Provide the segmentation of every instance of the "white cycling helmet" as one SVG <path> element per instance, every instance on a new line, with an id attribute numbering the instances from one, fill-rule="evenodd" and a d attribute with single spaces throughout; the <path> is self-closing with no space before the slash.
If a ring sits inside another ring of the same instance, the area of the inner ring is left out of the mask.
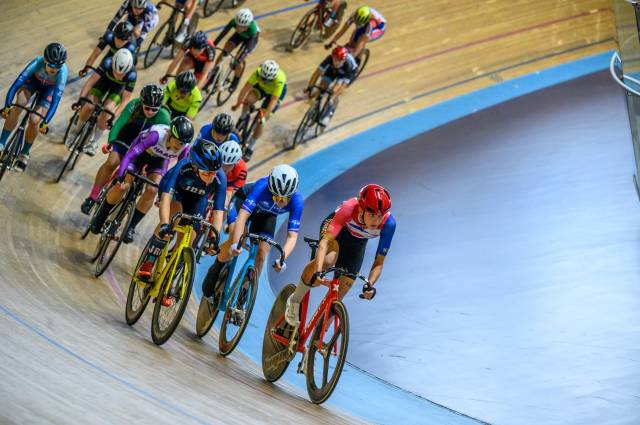
<path id="1" fill-rule="evenodd" d="M 112 58 L 112 70 L 119 74 L 125 74 L 129 72 L 133 68 L 134 62 L 132 54 L 130 50 L 123 48 L 116 51 Z"/>
<path id="2" fill-rule="evenodd" d="M 254 19 L 253 15 L 250 9 L 246 8 L 244 8 L 239 10 L 236 14 L 235 18 L 236 24 L 245 27 L 249 26 L 253 21 Z"/>
<path id="3" fill-rule="evenodd" d="M 267 60 L 261 64 L 261 77 L 265 80 L 270 81 L 274 80 L 279 70 L 279 66 L 277 62 L 273 60 Z"/>
<path id="4" fill-rule="evenodd" d="M 240 160 L 242 156 L 242 150 L 239 144 L 236 141 L 230 140 L 220 145 L 219 150 L 222 155 L 222 165 L 233 165 L 237 164 Z"/>
<path id="5" fill-rule="evenodd" d="M 283 197 L 290 197 L 297 191 L 299 179 L 297 171 L 291 166 L 286 164 L 282 164 L 273 168 L 269 176 L 269 190 L 273 195 Z"/>
<path id="6" fill-rule="evenodd" d="M 146 8 L 148 0 L 131 0 L 131 7 L 134 8 L 141 9 Z"/>

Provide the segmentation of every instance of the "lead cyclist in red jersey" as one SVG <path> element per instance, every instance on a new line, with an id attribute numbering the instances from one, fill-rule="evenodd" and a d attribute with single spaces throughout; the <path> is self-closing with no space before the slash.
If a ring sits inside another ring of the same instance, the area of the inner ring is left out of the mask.
<path id="1" fill-rule="evenodd" d="M 198 88 L 202 91 L 208 80 L 208 77 L 214 65 L 215 53 L 215 48 L 213 42 L 209 40 L 205 33 L 201 31 L 197 31 L 186 41 L 178 51 L 175 57 L 169 65 L 165 74 L 160 81 L 162 84 L 166 84 L 169 78 L 168 76 L 174 74 L 174 70 L 178 67 L 176 74 L 179 74 L 185 71 L 193 70 L 197 80 Z"/>
<path id="2" fill-rule="evenodd" d="M 376 293 L 375 284 L 379 278 L 395 231 L 396 223 L 390 211 L 391 203 L 389 193 L 381 186 L 374 184 L 368 184 L 361 189 L 358 197 L 347 200 L 323 221 L 320 231 L 320 241 L 315 259 L 308 263 L 304 270 L 295 291 L 288 299 L 285 318 L 290 325 L 296 327 L 299 323 L 299 311 L 300 303 L 310 287 L 320 285 L 318 274 L 332 266 L 344 268 L 348 273 L 359 273 L 364 257 L 366 246 L 369 239 L 379 238 L 375 259 L 368 276 L 369 283 L 363 287 L 363 298 L 372 299 Z M 339 296 L 342 300 L 353 284 L 353 279 L 344 275 L 340 279 Z"/>

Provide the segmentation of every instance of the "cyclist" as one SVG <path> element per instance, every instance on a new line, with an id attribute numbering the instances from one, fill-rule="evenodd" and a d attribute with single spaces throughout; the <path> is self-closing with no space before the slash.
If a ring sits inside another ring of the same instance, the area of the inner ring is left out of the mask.
<path id="1" fill-rule="evenodd" d="M 328 9 L 329 13 L 322 24 L 325 28 L 329 28 L 336 22 L 338 9 L 342 0 L 320 0 L 319 2 L 320 16 L 325 16 L 325 13 Z M 345 3 L 345 9 L 346 7 L 346 1 Z"/>
<path id="2" fill-rule="evenodd" d="M 108 50 L 104 58 L 112 56 L 117 50 L 124 48 L 131 51 L 135 61 L 137 49 L 138 46 L 132 38 L 133 30 L 133 25 L 126 21 L 118 22 L 113 31 L 108 31 L 102 36 L 99 39 L 98 45 L 94 49 L 87 60 L 84 68 L 79 71 L 79 76 L 84 77 L 87 73 L 88 67 L 93 66 L 98 57 L 107 46 L 109 50 Z"/>
<path id="3" fill-rule="evenodd" d="M 17 95 L 15 103 L 21 106 L 26 106 L 33 95 L 37 95 L 36 112 L 45 116 L 44 120 L 33 113 L 29 118 L 25 134 L 25 143 L 21 152 L 16 161 L 16 171 L 24 172 L 28 164 L 30 150 L 36 138 L 38 130 L 43 134 L 48 133 L 48 125 L 54 115 L 65 88 L 68 71 L 66 64 L 67 52 L 63 45 L 59 43 L 50 43 L 46 47 L 42 56 L 38 56 L 29 63 L 10 87 L 7 94 L 4 107 L 0 113 L 5 120 L 3 129 L 0 135 L 0 152 L 3 151 L 10 134 L 18 124 L 22 109 L 9 106 Z"/>
<path id="4" fill-rule="evenodd" d="M 256 47 L 259 40 L 260 30 L 253 16 L 251 10 L 245 8 L 239 10 L 231 21 L 227 24 L 214 41 L 214 46 L 219 46 L 222 40 L 231 29 L 235 29 L 235 33 L 227 40 L 223 48 L 223 54 L 218 57 L 215 63 L 216 67 L 220 63 L 221 59 L 233 51 L 236 47 L 241 46 L 242 54 L 236 58 L 234 73 L 235 74 L 228 91 L 233 92 L 237 88 L 244 66 L 237 66 L 244 62 L 246 58 Z"/>
<path id="5" fill-rule="evenodd" d="M 285 260 L 290 254 L 296 245 L 304 203 L 303 196 L 297 191 L 299 179 L 297 171 L 291 166 L 284 164 L 273 168 L 269 175 L 258 180 L 252 186 L 238 213 L 234 228 L 230 238 L 223 243 L 214 263 L 209 269 L 203 283 L 203 295 L 211 301 L 214 286 L 218 279 L 223 265 L 242 252 L 238 244 L 239 240 L 245 229 L 245 225 L 249 222 L 249 232 L 263 235 L 273 238 L 275 233 L 277 215 L 288 213 L 288 234 L 283 248 Z M 256 270 L 259 276 L 270 249 L 270 245 L 261 241 L 255 261 Z M 277 273 L 286 268 L 286 264 L 276 261 L 273 266 Z"/>
<path id="6" fill-rule="evenodd" d="M 309 96 L 309 98 L 316 98 L 320 93 L 312 87 L 316 85 L 318 78 L 322 77 L 321 81 L 319 86 L 323 89 L 328 89 L 332 84 L 332 100 L 324 116 L 320 118 L 320 123 L 325 126 L 327 125 L 339 103 L 339 99 L 350 83 L 355 77 L 358 66 L 355 60 L 346 47 L 340 46 L 336 46 L 332 51 L 331 55 L 327 56 L 313 74 L 305 91 Z"/>
<path id="7" fill-rule="evenodd" d="M 137 47 L 139 48 L 147 35 L 158 23 L 159 19 L 158 12 L 154 4 L 148 0 L 125 0 L 112 20 L 107 27 L 107 31 L 113 31 L 117 23 L 127 14 L 125 20 L 133 25 L 133 34 Z"/>
<path id="8" fill-rule="evenodd" d="M 324 46 L 328 49 L 333 46 L 349 28 L 354 23 L 356 28 L 352 35 L 350 40 L 346 46 L 352 53 L 355 58 L 359 60 L 364 49 L 367 43 L 371 41 L 375 41 L 382 37 L 386 29 L 386 21 L 382 15 L 374 9 L 367 6 L 362 6 L 356 10 L 333 38 L 331 42 Z"/>
<path id="9" fill-rule="evenodd" d="M 202 143 L 196 146 L 189 152 L 189 157 L 180 161 L 165 175 L 160 184 L 160 198 L 159 211 L 160 221 L 148 245 L 147 255 L 140 267 L 135 273 L 140 279 L 148 280 L 152 273 L 154 263 L 166 245 L 171 229 L 169 224 L 171 217 L 178 212 L 182 212 L 192 215 L 204 216 L 209 196 L 213 193 L 214 205 L 214 211 L 213 226 L 219 231 L 221 226 L 224 212 L 224 188 L 226 184 L 225 176 L 221 169 L 221 159 L 218 149 L 215 145 Z M 162 298 L 163 305 L 170 305 L 171 299 Z"/>
<path id="10" fill-rule="evenodd" d="M 169 78 L 168 75 L 173 74 L 177 66 L 179 74 L 187 70 L 194 70 L 195 76 L 198 82 L 198 87 L 201 91 L 208 81 L 209 74 L 214 65 L 215 49 L 212 41 L 208 39 L 205 33 L 201 31 L 197 31 L 185 42 L 179 50 L 167 69 L 166 74 L 160 80 L 161 84 L 166 84 Z"/>
<path id="11" fill-rule="evenodd" d="M 222 168 L 226 175 L 227 181 L 227 186 L 225 202 L 225 207 L 229 208 L 231 199 L 234 193 L 245 185 L 248 173 L 246 164 L 242 159 L 242 151 L 240 145 L 235 141 L 230 140 L 230 141 L 225 142 L 219 147 L 222 157 Z"/>
<path id="12" fill-rule="evenodd" d="M 175 79 L 168 83 L 164 90 L 165 104 L 170 111 L 173 118 L 180 116 L 186 116 L 193 121 L 198 112 L 200 104 L 202 101 L 202 96 L 199 88 L 197 87 L 195 74 L 189 70 L 178 74 Z"/>
<path id="13" fill-rule="evenodd" d="M 262 118 L 257 124 L 253 134 L 246 147 L 243 159 L 248 162 L 251 158 L 258 138 L 262 135 L 264 125 L 271 115 L 276 112 L 282 101 L 286 95 L 287 90 L 286 75 L 274 60 L 267 60 L 251 74 L 247 82 L 240 92 L 236 104 L 231 107 L 234 112 L 242 104 L 242 115 L 240 120 L 245 119 L 249 111 L 249 106 L 260 100 L 263 100 L 261 107 Z"/>
<path id="14" fill-rule="evenodd" d="M 170 125 L 171 119 L 168 109 L 161 107 L 164 98 L 162 88 L 155 84 L 147 84 L 142 89 L 139 97 L 129 102 L 114 124 L 109 133 L 109 154 L 106 160 L 100 167 L 97 173 L 89 196 L 84 201 L 81 207 L 81 211 L 88 215 L 95 204 L 102 189 L 108 182 L 113 175 L 132 142 L 141 132 L 155 125 Z"/>
<path id="15" fill-rule="evenodd" d="M 137 77 L 132 54 L 128 49 L 119 49 L 113 56 L 105 58 L 95 73 L 88 78 L 80 93 L 80 97 L 88 97 L 94 104 L 102 101 L 104 109 L 113 112 L 116 119 L 127 104 L 135 87 Z M 72 109 L 79 112 L 78 119 L 72 136 L 67 139 L 68 147 L 72 144 L 75 137 L 92 113 L 94 106 L 89 103 L 76 102 L 72 105 Z M 103 112 L 98 119 L 97 127 L 90 143 L 85 144 L 83 152 L 90 156 L 94 156 L 101 136 L 107 128 L 108 122 L 111 116 Z"/>
<path id="16" fill-rule="evenodd" d="M 175 39 L 176 43 L 182 44 L 185 40 L 187 34 L 190 21 L 193 16 L 198 5 L 198 0 L 176 0 L 176 6 L 181 7 L 184 14 L 184 19 L 181 27 L 177 33 Z"/>
<path id="17" fill-rule="evenodd" d="M 223 143 L 230 140 L 239 143 L 239 138 L 233 130 L 233 119 L 228 113 L 220 113 L 215 116 L 211 123 L 205 124 L 200 130 L 199 136 L 198 138 L 215 144 L 219 146 Z"/>
<path id="18" fill-rule="evenodd" d="M 96 213 L 90 229 L 95 234 L 100 233 L 104 223 L 112 209 L 123 197 L 133 180 L 133 176 L 125 174 L 127 170 L 140 173 L 144 168 L 149 179 L 158 183 L 167 171 L 170 160 L 185 157 L 194 135 L 194 129 L 190 120 L 185 117 L 177 117 L 172 120 L 170 126 L 162 125 L 154 125 L 142 133 L 133 141 L 131 146 L 122 159 L 116 175 L 117 184 L 111 187 L 102 206 Z M 155 187 L 147 185 L 134 212 L 131 222 L 123 240 L 126 244 L 134 240 L 136 227 L 153 205 L 157 191 Z"/>
<path id="19" fill-rule="evenodd" d="M 295 291 L 287 300 L 285 319 L 293 327 L 299 325 L 299 310 L 300 302 L 311 286 L 321 285 L 317 274 L 334 265 L 345 269 L 351 273 L 359 273 L 361 268 L 368 239 L 379 237 L 378 246 L 374 262 L 370 270 L 368 278 L 370 285 L 364 284 L 363 292 L 365 299 L 371 299 L 376 295 L 375 285 L 382 272 L 385 259 L 395 231 L 396 221 L 390 212 L 391 200 L 387 190 L 376 184 L 368 184 L 361 189 L 357 198 L 352 198 L 342 203 L 335 212 L 329 215 L 322 223 L 320 233 L 320 241 L 315 259 L 307 264 Z M 342 275 L 339 291 L 340 300 L 344 297 L 353 284 L 353 279 Z"/>

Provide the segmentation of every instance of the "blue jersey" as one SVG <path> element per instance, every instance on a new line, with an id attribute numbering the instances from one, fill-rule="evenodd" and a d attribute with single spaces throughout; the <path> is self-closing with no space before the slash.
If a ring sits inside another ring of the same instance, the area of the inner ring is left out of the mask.
<path id="1" fill-rule="evenodd" d="M 198 140 L 204 140 L 209 142 L 214 143 L 219 146 L 223 143 L 227 141 L 232 140 L 238 143 L 240 143 L 238 136 L 232 131 L 227 138 L 222 142 L 219 143 L 215 141 L 212 135 L 213 129 L 213 125 L 210 123 L 203 126 L 200 130 Z"/>
<path id="2" fill-rule="evenodd" d="M 116 47 L 115 42 L 115 36 L 113 32 L 107 31 L 99 40 L 97 47 L 102 50 L 106 47 L 109 49 L 105 57 L 112 57 L 119 48 Z M 134 41 L 130 40 L 121 47 L 130 51 L 135 60 L 138 46 Z"/>
<path id="3" fill-rule="evenodd" d="M 54 115 L 65 88 L 68 74 L 67 64 L 63 64 L 59 71 L 54 75 L 48 74 L 45 68 L 45 62 L 43 56 L 38 56 L 28 64 L 11 86 L 7 94 L 5 102 L 5 107 L 7 107 L 12 103 L 15 96 L 19 89 L 26 85 L 27 81 L 34 80 L 40 87 L 47 88 L 54 88 L 51 102 L 44 120 L 44 122 L 48 124 Z"/>
<path id="4" fill-rule="evenodd" d="M 141 28 L 141 35 L 136 41 L 137 46 L 139 47 L 148 33 L 157 25 L 159 19 L 158 12 L 154 4 L 150 0 L 147 4 L 143 12 L 139 16 L 134 15 L 130 2 L 130 0 L 125 0 L 114 17 L 107 27 L 107 31 L 112 31 L 125 14 L 127 15 L 125 20 L 131 23 L 135 28 L 137 27 Z"/>
<path id="5" fill-rule="evenodd" d="M 124 76 L 122 80 L 116 79 L 113 72 L 112 66 L 113 56 L 106 56 L 103 60 L 100 65 L 97 69 L 97 74 L 101 77 L 105 77 L 115 85 L 118 86 L 124 86 L 124 90 L 131 92 L 134 90 L 137 78 L 137 73 L 135 67 L 131 70 Z"/>
<path id="6" fill-rule="evenodd" d="M 287 213 L 289 214 L 288 225 L 288 231 L 295 232 L 299 231 L 304 204 L 303 196 L 298 192 L 294 193 L 289 203 L 283 208 L 279 208 L 273 200 L 272 195 L 268 187 L 268 177 L 263 177 L 255 182 L 251 191 L 245 200 L 241 208 L 249 213 L 260 212 L 276 215 Z"/>
<path id="7" fill-rule="evenodd" d="M 177 163 L 162 179 L 159 187 L 160 193 L 166 193 L 171 194 L 174 198 L 182 203 L 184 211 L 193 214 L 197 213 L 203 216 L 205 212 L 209 195 L 213 194 L 214 210 L 221 211 L 225 211 L 226 185 L 226 176 L 222 169 L 218 170 L 216 176 L 211 184 L 207 185 L 199 178 L 198 172 L 193 166 L 189 159 L 185 158 Z M 193 206 L 192 208 L 187 208 L 187 204 Z"/>

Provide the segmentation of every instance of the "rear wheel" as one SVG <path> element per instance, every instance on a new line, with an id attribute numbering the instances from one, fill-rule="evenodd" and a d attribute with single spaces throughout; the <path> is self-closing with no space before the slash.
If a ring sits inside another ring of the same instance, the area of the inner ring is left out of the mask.
<path id="1" fill-rule="evenodd" d="M 208 81 L 205 87 L 205 94 L 201 103 L 198 110 L 202 110 L 210 99 L 215 93 L 217 89 L 218 85 L 218 80 L 220 77 L 220 66 L 218 65 L 213 69 L 211 73 Z"/>
<path id="2" fill-rule="evenodd" d="M 208 17 L 212 15 L 218 11 L 221 7 L 223 4 L 225 0 L 205 0 L 203 6 L 203 11 L 204 17 Z"/>
<path id="3" fill-rule="evenodd" d="M 366 66 L 368 62 L 370 53 L 369 49 L 365 48 L 362 53 L 360 58 L 355 61 L 358 63 L 358 68 L 355 76 L 351 82 L 348 84 L 351 85 L 358 78 L 363 71 Z"/>
<path id="4" fill-rule="evenodd" d="M 215 285 L 213 295 L 214 303 L 212 304 L 203 296 L 201 299 L 196 320 L 196 335 L 200 338 L 204 337 L 210 330 L 219 312 L 219 308 L 220 302 L 223 296 L 225 286 L 230 269 L 227 263 L 220 272 L 219 277 Z"/>
<path id="5" fill-rule="evenodd" d="M 7 143 L 6 142 L 5 148 L 1 155 L 0 174 L 0 181 L 5 174 L 8 168 L 12 167 L 22 147 L 23 132 L 19 129 L 15 131 Z"/>
<path id="6" fill-rule="evenodd" d="M 170 20 L 166 20 L 160 27 L 153 37 L 149 46 L 145 54 L 144 61 L 144 67 L 148 68 L 154 64 L 160 56 L 162 52 L 169 45 L 165 45 L 165 40 L 169 27 Z"/>
<path id="7" fill-rule="evenodd" d="M 99 249 L 94 272 L 95 277 L 101 276 L 115 257 L 129 226 L 133 216 L 135 202 L 128 202 L 123 206 L 114 208 L 114 209 L 107 220 L 106 225 L 101 235 L 99 243 Z"/>
<path id="8" fill-rule="evenodd" d="M 294 284 L 288 284 L 281 290 L 273 304 L 265 329 L 263 338 L 262 361 L 262 368 L 265 379 L 270 382 L 275 382 L 281 377 L 289 366 L 290 360 L 286 346 L 272 337 L 273 333 L 275 333 L 289 339 L 293 330 L 284 319 L 284 313 L 286 306 L 286 301 L 295 290 Z M 277 321 L 281 321 L 280 322 L 276 328 Z"/>
<path id="9" fill-rule="evenodd" d="M 292 150 L 298 145 L 305 141 L 305 137 L 309 129 L 314 123 L 316 119 L 317 111 L 317 105 L 315 102 L 307 111 L 303 117 L 296 131 L 291 148 Z"/>
<path id="10" fill-rule="evenodd" d="M 70 170 L 74 168 L 78 158 L 84 145 L 85 145 L 86 139 L 91 132 L 91 126 L 88 120 L 80 130 L 73 141 L 70 146 L 70 151 L 66 160 L 56 179 L 56 183 L 59 183 L 65 172 L 69 168 Z M 71 125 L 71 121 L 67 130 L 68 133 Z M 65 134 L 65 141 L 67 137 Z"/>
<path id="11" fill-rule="evenodd" d="M 152 318 L 151 331 L 153 342 L 158 345 L 164 344 L 172 335 L 180 322 L 188 303 L 192 289 L 195 267 L 195 263 L 193 250 L 189 247 L 185 247 L 182 251 L 181 256 L 177 259 L 178 263 L 172 276 L 168 273 L 162 284 L 158 297 L 155 304 Z M 171 305 L 165 307 L 162 303 L 163 296 L 171 300 Z"/>
<path id="12" fill-rule="evenodd" d="M 294 50 L 300 47 L 304 43 L 311 33 L 316 23 L 317 15 L 316 6 L 314 8 L 308 11 L 302 18 L 298 24 L 291 37 L 289 45 L 290 49 Z"/>
<path id="13" fill-rule="evenodd" d="M 235 348 L 239 342 L 249 322 L 257 294 L 257 277 L 255 268 L 249 266 L 243 280 L 238 279 L 235 284 L 231 293 L 222 321 L 219 338 L 219 349 L 221 354 L 225 356 L 231 353 Z"/>
<path id="14" fill-rule="evenodd" d="M 339 380 L 346 358 L 348 346 L 349 328 L 347 310 L 341 301 L 336 301 L 332 304 L 329 322 L 321 339 L 321 334 L 324 322 L 324 316 L 320 319 L 315 328 L 310 341 L 306 361 L 306 378 L 308 394 L 312 402 L 318 404 L 325 402 L 333 392 Z M 319 347 L 322 340 L 322 348 Z"/>
<path id="15" fill-rule="evenodd" d="M 126 323 L 131 326 L 136 323 L 144 312 L 150 300 L 150 292 L 154 283 L 148 283 L 143 286 L 135 281 L 135 277 L 132 277 L 129 288 L 126 302 L 125 315 Z M 134 273 L 139 269 L 147 255 L 148 250 L 150 246 L 151 238 L 147 243 L 140 256 Z"/>

